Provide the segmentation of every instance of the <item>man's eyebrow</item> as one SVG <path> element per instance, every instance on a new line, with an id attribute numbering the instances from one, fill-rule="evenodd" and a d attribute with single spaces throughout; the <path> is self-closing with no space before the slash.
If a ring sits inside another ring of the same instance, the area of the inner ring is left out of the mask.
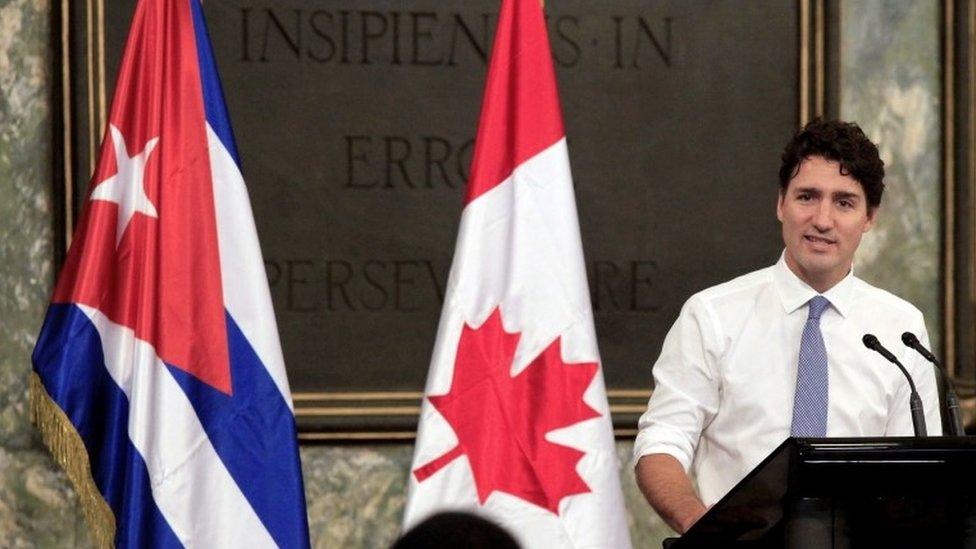
<path id="1" fill-rule="evenodd" d="M 806 193 L 818 195 L 823 194 L 818 188 L 814 187 L 794 187 L 794 191 L 798 193 Z"/>
<path id="2" fill-rule="evenodd" d="M 837 191 L 832 194 L 834 199 L 852 199 L 859 200 L 860 196 L 856 193 L 848 191 Z"/>

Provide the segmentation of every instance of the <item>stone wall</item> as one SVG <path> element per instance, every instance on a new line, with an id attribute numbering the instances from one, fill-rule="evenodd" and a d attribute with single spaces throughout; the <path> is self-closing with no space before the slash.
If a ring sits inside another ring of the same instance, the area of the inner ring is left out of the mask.
<path id="1" fill-rule="evenodd" d="M 404 503 L 407 473 L 412 455 L 412 446 L 404 444 L 330 447 L 326 446 L 303 447 L 302 452 L 311 535 L 314 547 L 385 547 L 397 536 Z M 628 521 L 635 547 L 658 548 L 665 536 L 674 535 L 649 508 L 637 489 L 629 464 L 632 447 L 631 442 L 618 442 L 617 449 L 622 467 L 621 475 L 628 511 Z"/>
<path id="2" fill-rule="evenodd" d="M 31 353 L 52 285 L 51 172 L 51 130 L 49 25 L 50 5 L 45 0 L 0 0 L 0 357 L 0 539 L 5 547 L 89 547 L 90 541 L 74 495 L 60 471 L 43 450 L 27 420 L 27 383 Z M 902 290 L 925 310 L 931 323 L 938 316 L 937 257 L 915 270 L 897 269 L 897 257 L 910 252 L 913 259 L 938 238 L 938 25 L 936 4 L 903 0 L 889 3 L 853 2 L 846 4 L 842 37 L 842 114 L 858 120 L 871 136 L 880 139 L 885 158 L 892 157 L 889 208 L 907 215 L 893 216 L 866 245 L 859 271 L 880 285 Z M 397 536 L 412 446 L 405 444 L 354 446 L 308 446 L 301 448 L 313 545 L 317 547 L 383 547 Z M 635 547 L 657 547 L 668 531 L 640 498 L 629 468 L 630 442 L 617 442 Z"/>
<path id="3" fill-rule="evenodd" d="M 855 0 L 841 3 L 840 117 L 859 123 L 869 137 L 877 143 L 886 169 L 886 188 L 876 226 L 863 240 L 856 259 L 855 270 L 858 276 L 915 304 L 924 313 L 934 352 L 941 355 L 941 318 L 943 306 L 940 290 L 942 181 L 941 144 L 942 134 L 941 113 L 942 105 L 940 21 L 940 3 L 905 0 L 886 2 Z"/>
<path id="4" fill-rule="evenodd" d="M 51 132 L 49 24 L 49 3 L 43 0 L 0 0 L 0 367 L 0 539 L 5 547 L 88 546 L 86 526 L 77 509 L 75 494 L 39 442 L 27 420 L 29 358 L 49 296 L 52 280 L 51 175 Z"/>
<path id="5" fill-rule="evenodd" d="M 91 542 L 74 493 L 66 478 L 41 445 L 28 419 L 28 383 L 30 357 L 49 298 L 55 274 L 52 270 L 53 240 L 52 222 L 51 117 L 58 114 L 51 105 L 52 53 L 49 49 L 51 4 L 43 0 L 0 0 L 0 197 L 0 325 L 0 541 L 2 547 L 91 547 Z M 412 444 L 382 444 L 361 446 L 310 446 L 301 448 L 312 539 L 314 547 L 384 547 L 398 535 Z M 628 464 L 631 444 L 624 442 L 618 444 L 629 507 L 634 511 L 630 521 L 638 546 L 656 547 L 667 529 L 647 508 L 636 489 Z"/>

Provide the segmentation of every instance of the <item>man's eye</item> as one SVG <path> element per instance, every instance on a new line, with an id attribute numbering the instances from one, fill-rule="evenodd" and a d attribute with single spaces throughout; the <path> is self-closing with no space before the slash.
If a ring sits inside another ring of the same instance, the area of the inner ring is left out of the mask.
<path id="1" fill-rule="evenodd" d="M 811 196 L 808 194 L 798 194 L 796 198 L 801 201 L 807 201 L 811 199 Z"/>
<path id="2" fill-rule="evenodd" d="M 841 200 L 840 202 L 839 200 L 839 204 L 842 208 L 849 209 L 854 207 L 854 206 L 853 202 L 849 200 Z"/>

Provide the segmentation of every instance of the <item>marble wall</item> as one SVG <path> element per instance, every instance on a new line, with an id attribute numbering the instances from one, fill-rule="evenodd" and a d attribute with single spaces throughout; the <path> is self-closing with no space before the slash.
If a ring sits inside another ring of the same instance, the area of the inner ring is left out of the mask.
<path id="1" fill-rule="evenodd" d="M 28 377 L 30 370 L 30 357 L 54 280 L 52 268 L 51 116 L 55 115 L 50 102 L 51 62 L 49 17 L 51 5 L 45 0 L 0 0 L 0 197 L 0 325 L 0 547 L 88 547 L 92 546 L 76 497 L 62 472 L 49 457 L 28 421 Z M 398 534 L 412 445 L 406 444 L 352 446 L 306 446 L 301 449 L 313 546 L 317 547 L 371 548 L 387 546 Z M 622 441 L 618 447 L 631 516 L 630 521 L 637 547 L 658 547 L 669 529 L 647 508 L 637 490 L 629 466 L 631 444 Z"/>
<path id="2" fill-rule="evenodd" d="M 73 492 L 41 446 L 27 420 L 27 382 L 29 358 L 53 281 L 50 171 L 50 84 L 49 15 L 51 7 L 46 0 L 0 0 L 0 353 L 0 545 L 7 547 L 87 547 L 91 544 Z M 939 164 L 938 3 L 903 0 L 886 2 L 845 1 L 842 16 L 842 116 L 858 121 L 881 145 L 883 157 L 888 160 L 889 188 L 885 201 L 886 214 L 859 254 L 858 269 L 860 275 L 917 303 L 926 314 L 935 340 L 939 312 L 938 289 Z M 412 445 L 405 444 L 353 446 L 303 446 L 302 455 L 313 544 L 317 547 L 384 547 L 398 532 Z M 668 530 L 647 508 L 637 490 L 629 466 L 630 442 L 617 444 L 631 527 L 636 547 L 658 547 Z"/>
<path id="3" fill-rule="evenodd" d="M 0 308 L 0 545 L 7 547 L 87 547 L 87 530 L 76 504 L 76 498 L 59 470 L 37 440 L 27 420 L 27 376 L 30 366 L 29 360 L 52 283 L 51 208 L 49 66 L 49 3 L 43 0 L 0 0 L 0 197 Z"/>
<path id="4" fill-rule="evenodd" d="M 939 355 L 942 307 L 940 294 L 941 228 L 941 123 L 940 2 L 933 0 L 853 0 L 840 3 L 840 117 L 858 123 L 877 144 L 886 166 L 886 188 L 876 226 L 863 240 L 856 259 L 855 270 L 860 277 L 913 303 L 925 314 L 928 330 L 935 350 Z"/>
<path id="5" fill-rule="evenodd" d="M 396 537 L 403 509 L 407 474 L 412 456 L 412 444 L 330 447 L 326 446 L 303 446 L 302 453 L 310 526 L 314 546 L 318 548 L 335 547 L 385 547 Z M 631 442 L 617 442 L 617 451 L 621 466 L 621 478 L 628 510 L 628 520 L 634 545 L 638 548 L 659 548 L 663 538 L 674 534 L 647 506 L 637 487 L 630 469 Z"/>

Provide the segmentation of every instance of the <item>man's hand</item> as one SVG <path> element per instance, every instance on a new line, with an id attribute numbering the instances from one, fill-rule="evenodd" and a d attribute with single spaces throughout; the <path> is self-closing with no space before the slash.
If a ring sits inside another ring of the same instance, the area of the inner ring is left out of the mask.
<path id="1" fill-rule="evenodd" d="M 636 476 L 638 485 L 647 501 L 669 526 L 680 534 L 684 534 L 707 510 L 695 492 L 690 479 L 679 462 L 672 456 L 665 454 L 652 454 L 641 457 L 636 466 Z"/>

